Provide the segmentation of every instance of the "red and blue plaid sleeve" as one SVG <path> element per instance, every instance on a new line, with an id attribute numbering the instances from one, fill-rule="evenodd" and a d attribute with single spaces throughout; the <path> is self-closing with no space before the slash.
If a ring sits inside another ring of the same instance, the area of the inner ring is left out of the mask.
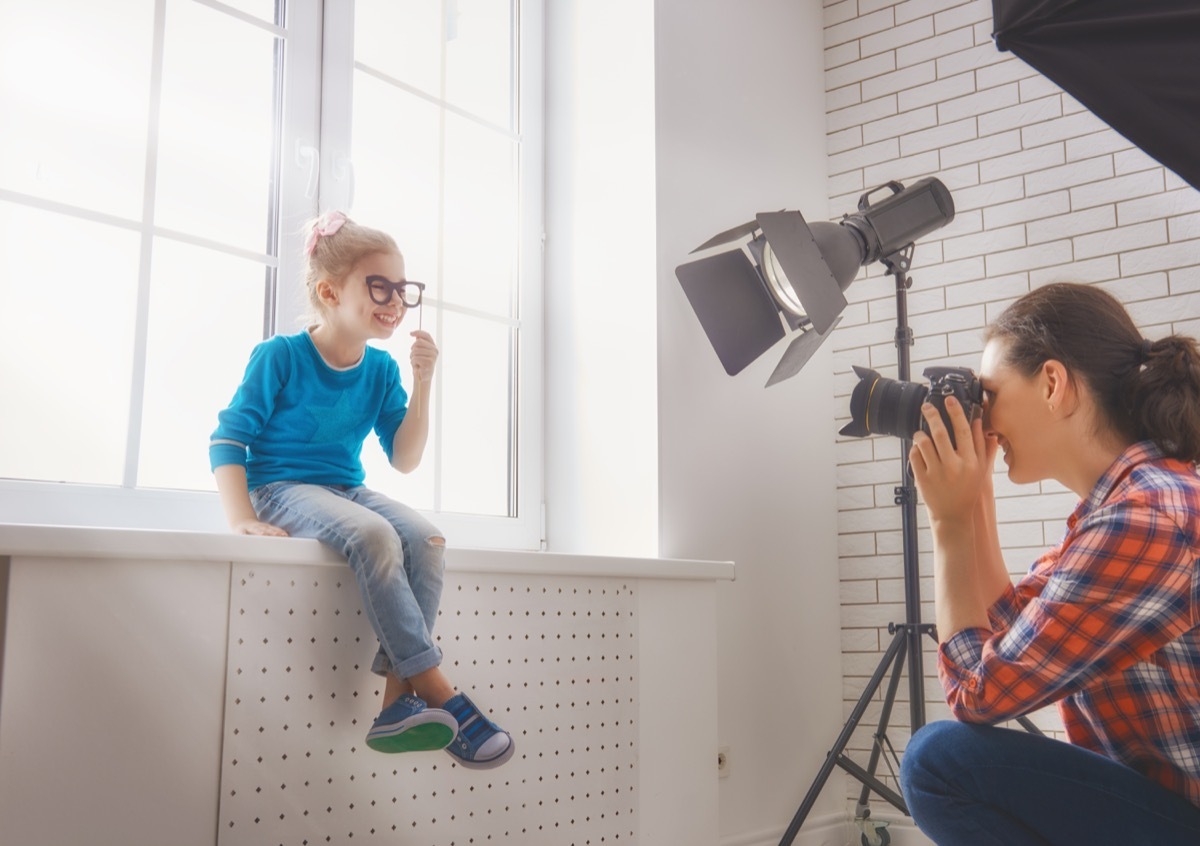
<path id="1" fill-rule="evenodd" d="M 1007 611 L 1020 610 L 1008 625 L 993 633 L 979 628 L 958 632 L 940 646 L 939 674 L 954 716 L 967 722 L 994 723 L 1015 717 L 1060 699 L 1142 661 L 1193 626 L 1192 588 L 1195 568 L 1191 537 L 1182 531 L 1170 514 L 1135 497 L 1099 507 L 1072 525 L 1061 547 L 1041 559 L 1028 577 L 993 608 L 992 624 L 1002 623 Z"/>

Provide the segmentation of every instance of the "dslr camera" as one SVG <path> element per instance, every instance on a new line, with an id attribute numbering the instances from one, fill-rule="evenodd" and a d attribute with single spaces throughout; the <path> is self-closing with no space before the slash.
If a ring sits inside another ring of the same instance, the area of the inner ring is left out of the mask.
<path id="1" fill-rule="evenodd" d="M 929 432 L 921 411 L 922 404 L 927 400 L 937 408 L 954 444 L 954 432 L 945 407 L 946 397 L 953 396 L 959 401 L 969 421 L 982 413 L 983 391 L 977 375 L 970 368 L 933 366 L 926 368 L 923 374 L 929 381 L 929 388 L 918 383 L 887 379 L 871 369 L 854 366 L 853 370 L 860 380 L 854 387 L 850 402 L 851 421 L 840 430 L 840 434 L 857 437 L 879 434 L 893 435 L 910 441 L 917 430 Z"/>

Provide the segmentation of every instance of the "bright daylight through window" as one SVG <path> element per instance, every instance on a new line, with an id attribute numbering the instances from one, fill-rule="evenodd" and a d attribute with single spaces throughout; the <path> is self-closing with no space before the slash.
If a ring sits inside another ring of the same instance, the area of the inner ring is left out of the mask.
<path id="1" fill-rule="evenodd" d="M 540 42 L 522 29 L 540 23 L 540 5 L 514 0 L 347 0 L 322 4 L 265 0 L 0 1 L 0 297 L 0 397 L 0 506 L 25 521 L 203 528 L 190 512 L 201 508 L 221 520 L 207 459 L 207 441 L 256 343 L 273 334 L 299 331 L 305 314 L 300 265 L 303 223 L 323 210 L 340 208 L 361 222 L 393 234 L 405 255 L 408 278 L 425 283 L 424 304 L 385 345 L 405 370 L 412 328 L 432 332 L 442 352 L 432 399 L 430 445 L 419 471 L 404 477 L 390 470 L 374 437 L 363 446 L 368 485 L 430 513 L 470 545 L 536 546 L 540 446 L 526 422 L 540 419 L 540 95 Z"/>

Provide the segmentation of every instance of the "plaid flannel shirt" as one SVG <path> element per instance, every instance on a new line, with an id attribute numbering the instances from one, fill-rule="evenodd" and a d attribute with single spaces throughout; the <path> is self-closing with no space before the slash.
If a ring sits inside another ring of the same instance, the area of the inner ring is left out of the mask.
<path id="1" fill-rule="evenodd" d="M 989 609 L 991 629 L 967 629 L 954 634 L 939 650 L 939 676 L 955 717 L 966 722 L 995 724 L 1057 701 L 1069 741 L 1124 763 L 1200 806 L 1200 478 L 1188 463 L 1166 458 L 1150 441 L 1132 445 L 1114 463 L 1069 518 L 1063 541 L 1036 561 L 1028 574 Z"/>

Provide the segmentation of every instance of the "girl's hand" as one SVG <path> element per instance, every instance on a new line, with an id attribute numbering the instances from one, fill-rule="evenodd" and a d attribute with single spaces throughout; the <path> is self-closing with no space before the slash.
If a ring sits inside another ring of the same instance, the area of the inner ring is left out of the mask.
<path id="1" fill-rule="evenodd" d="M 923 404 L 922 411 L 930 434 L 919 431 L 914 435 L 909 457 L 916 484 L 925 502 L 931 521 L 958 520 L 971 521 L 975 506 L 990 481 L 997 441 L 984 438 L 982 419 L 968 421 L 959 402 L 951 396 L 946 398 L 945 405 L 954 432 L 955 446 L 951 445 L 950 436 L 937 408 L 928 402 Z"/>
<path id="2" fill-rule="evenodd" d="M 431 382 L 439 353 L 438 349 L 432 337 L 428 332 L 421 330 L 416 330 L 410 333 L 415 339 L 410 352 L 410 362 L 417 380 L 421 382 Z"/>
<path id="3" fill-rule="evenodd" d="M 288 533 L 284 530 L 273 525 L 257 520 L 247 520 L 233 526 L 234 531 L 239 534 L 266 536 L 287 537 Z"/>

